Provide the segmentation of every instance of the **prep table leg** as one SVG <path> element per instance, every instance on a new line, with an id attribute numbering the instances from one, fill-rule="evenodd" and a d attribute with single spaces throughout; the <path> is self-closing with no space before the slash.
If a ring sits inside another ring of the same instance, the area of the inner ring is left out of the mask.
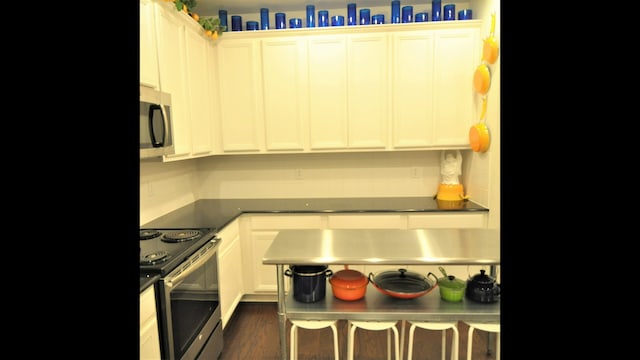
<path id="1" fill-rule="evenodd" d="M 276 265 L 277 269 L 277 286 L 278 306 L 279 328 L 280 350 L 282 360 L 287 360 L 288 356 L 287 347 L 287 340 L 286 327 L 287 323 L 285 302 L 285 298 L 284 275 L 284 266 L 285 265 L 281 264 Z"/>
<path id="2" fill-rule="evenodd" d="M 493 333 L 489 332 L 487 332 L 487 355 L 491 355 L 493 353 L 492 348 L 492 342 L 494 335 Z M 490 265 L 489 270 L 490 276 L 494 278 L 495 279 L 497 279 L 496 265 Z"/>

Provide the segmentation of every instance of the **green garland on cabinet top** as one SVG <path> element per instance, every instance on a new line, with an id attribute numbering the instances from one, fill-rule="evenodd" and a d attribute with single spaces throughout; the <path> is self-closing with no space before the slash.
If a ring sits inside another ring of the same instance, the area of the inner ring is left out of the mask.
<path id="1" fill-rule="evenodd" d="M 197 6 L 197 0 L 164 0 L 167 1 L 173 1 L 177 10 L 184 12 L 190 16 L 201 25 L 205 32 L 205 35 L 215 40 L 216 39 L 223 34 L 223 32 L 227 30 L 227 27 L 220 25 L 220 19 L 211 17 L 207 18 L 202 18 L 196 13 L 192 10 Z"/>

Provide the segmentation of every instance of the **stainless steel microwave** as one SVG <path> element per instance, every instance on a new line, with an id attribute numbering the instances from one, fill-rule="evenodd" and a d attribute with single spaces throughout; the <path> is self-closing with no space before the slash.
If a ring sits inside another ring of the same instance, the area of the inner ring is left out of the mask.
<path id="1" fill-rule="evenodd" d="M 165 155 L 170 155 L 175 153 L 173 134 L 171 99 L 170 95 L 145 86 L 140 86 L 140 159 L 158 157 Z"/>

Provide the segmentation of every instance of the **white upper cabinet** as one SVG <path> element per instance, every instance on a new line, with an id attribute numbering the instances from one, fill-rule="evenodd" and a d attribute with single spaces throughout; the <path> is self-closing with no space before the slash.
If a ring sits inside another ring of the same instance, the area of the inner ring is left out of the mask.
<path id="1" fill-rule="evenodd" d="M 189 114 L 189 106 L 187 84 L 185 37 L 185 22 L 180 18 L 180 14 L 171 3 L 158 3 L 156 7 L 157 37 L 158 54 L 161 90 L 171 95 L 175 154 L 165 158 L 180 157 L 191 153 L 191 128 Z"/>
<path id="2" fill-rule="evenodd" d="M 433 105 L 434 127 L 434 133 L 433 144 L 437 146 L 469 146 L 468 129 L 479 120 L 474 110 L 473 100 L 476 95 L 473 88 L 473 77 L 475 69 L 480 63 L 480 47 L 481 42 L 479 29 L 470 29 L 445 29 L 436 31 L 434 54 L 438 54 L 434 59 L 434 101 Z"/>
<path id="3" fill-rule="evenodd" d="M 220 127 L 223 152 L 259 152 L 263 147 L 263 114 L 260 109 L 262 102 L 260 67 L 260 47 L 259 40 L 242 38 L 238 39 L 230 39 L 230 34 L 225 33 L 218 44 L 218 65 L 220 112 Z"/>
<path id="4" fill-rule="evenodd" d="M 343 149 L 348 146 L 347 99 L 347 68 L 347 38 L 343 35 L 320 35 L 308 37 L 309 68 L 309 94 L 308 98 L 309 106 L 309 123 L 310 145 L 311 150 L 326 149 Z"/>
<path id="5" fill-rule="evenodd" d="M 151 87 L 155 89 L 159 89 L 157 48 L 156 42 L 155 31 L 154 4 L 149 0 L 140 0 L 140 19 L 139 48 L 140 62 L 139 66 L 140 80 L 140 84 Z"/>
<path id="6" fill-rule="evenodd" d="M 476 121 L 472 83 L 474 70 L 479 62 L 479 25 L 473 25 L 456 29 L 439 29 L 401 32 L 393 33 L 393 88 L 392 117 L 393 147 L 397 148 L 468 147 L 468 129 Z"/>
<path id="7" fill-rule="evenodd" d="M 216 122 L 219 117 L 217 91 L 217 62 L 215 42 L 205 35 L 202 26 L 184 12 L 176 10 L 175 4 L 161 0 L 140 0 L 140 84 L 156 88 L 163 92 L 170 94 L 175 154 L 164 156 L 163 161 L 172 161 L 212 155 L 218 150 Z"/>
<path id="8" fill-rule="evenodd" d="M 277 151 L 281 150 L 302 151 L 307 147 L 305 137 L 307 130 L 306 123 L 308 99 L 307 88 L 307 64 L 306 39 L 298 37 L 279 37 L 263 40 L 261 45 L 262 59 L 265 139 L 266 151 Z"/>
<path id="9" fill-rule="evenodd" d="M 213 147 L 212 133 L 213 119 L 213 112 L 212 99 L 214 95 L 212 86 L 209 85 L 213 80 L 209 75 L 211 65 L 208 61 L 208 49 L 212 44 L 202 35 L 202 28 L 198 26 L 198 28 L 187 27 L 185 34 L 186 50 L 186 67 L 188 90 L 188 102 L 190 113 L 191 125 L 191 155 L 208 154 L 212 151 Z"/>
<path id="10" fill-rule="evenodd" d="M 389 90 L 388 53 L 387 33 L 374 33 L 372 34 L 353 34 L 348 36 L 348 71 L 347 94 L 348 122 L 348 148 L 357 148 L 384 149 L 387 145 L 389 97 L 391 93 Z"/>
<path id="11" fill-rule="evenodd" d="M 392 122 L 393 148 L 410 148 L 427 147 L 433 144 L 433 124 L 434 120 L 433 109 L 435 98 L 433 91 L 434 65 L 434 32 L 415 31 L 411 32 L 403 32 L 392 35 L 394 45 L 392 75 L 393 73 Z"/>

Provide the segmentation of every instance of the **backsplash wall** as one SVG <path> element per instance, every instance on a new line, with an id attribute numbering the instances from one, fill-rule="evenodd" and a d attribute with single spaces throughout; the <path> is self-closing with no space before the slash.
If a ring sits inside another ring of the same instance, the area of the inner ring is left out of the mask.
<path id="1" fill-rule="evenodd" d="M 436 193 L 440 175 L 438 152 L 368 153 L 291 154 L 221 157 L 201 159 L 198 167 L 201 180 L 199 198 L 285 198 L 316 197 L 428 196 Z"/>
<path id="2" fill-rule="evenodd" d="M 380 197 L 435 196 L 440 182 L 440 151 L 426 151 L 351 153 L 231 155 L 218 156 L 164 163 L 154 162 L 140 162 L 140 224 L 144 223 L 200 198 L 293 198 L 342 197 Z M 461 179 L 466 191 L 468 174 L 473 158 L 470 150 L 463 150 L 463 173 Z M 482 204 L 474 199 L 473 194 L 469 194 L 472 200 Z"/>

